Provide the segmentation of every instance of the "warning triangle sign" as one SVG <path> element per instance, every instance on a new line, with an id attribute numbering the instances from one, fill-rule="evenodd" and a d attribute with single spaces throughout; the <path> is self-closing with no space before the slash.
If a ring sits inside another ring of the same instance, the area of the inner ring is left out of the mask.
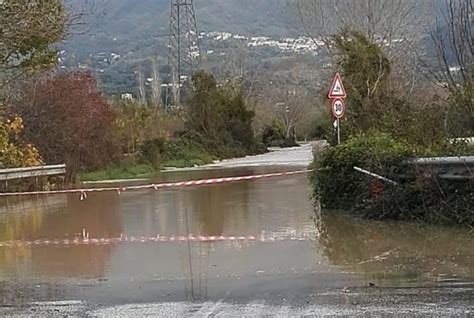
<path id="1" fill-rule="evenodd" d="M 347 97 L 346 92 L 343 85 L 342 80 L 339 73 L 336 73 L 336 74 L 333 80 L 328 96 L 330 99 L 343 98 L 343 99 Z"/>

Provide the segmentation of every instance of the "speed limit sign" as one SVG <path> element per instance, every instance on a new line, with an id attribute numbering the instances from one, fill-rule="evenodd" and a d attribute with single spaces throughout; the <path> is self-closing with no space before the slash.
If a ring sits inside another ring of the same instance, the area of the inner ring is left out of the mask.
<path id="1" fill-rule="evenodd" d="M 342 99 L 334 99 L 332 103 L 332 112 L 335 118 L 342 118 L 344 115 L 346 110 L 344 100 Z"/>

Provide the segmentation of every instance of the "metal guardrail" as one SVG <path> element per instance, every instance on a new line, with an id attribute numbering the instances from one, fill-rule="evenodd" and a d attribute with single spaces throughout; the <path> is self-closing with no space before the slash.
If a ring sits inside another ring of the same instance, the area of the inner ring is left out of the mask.
<path id="1" fill-rule="evenodd" d="M 66 175 L 66 164 L 61 164 L 59 165 L 38 166 L 23 168 L 0 169 L 0 181 L 16 180 L 20 179 L 36 177 L 52 176 L 61 175 Z"/>
<path id="2" fill-rule="evenodd" d="M 452 143 L 461 142 L 466 143 L 472 145 L 474 145 L 474 137 L 466 137 L 462 138 L 455 138 L 449 139 L 449 142 Z"/>
<path id="3" fill-rule="evenodd" d="M 407 164 L 414 165 L 424 175 L 428 177 L 435 175 L 442 179 L 455 180 L 474 180 L 474 156 L 463 156 L 459 157 L 444 157 L 422 158 L 418 158 L 407 161 Z"/>
<path id="4" fill-rule="evenodd" d="M 419 174 L 424 177 L 429 178 L 436 176 L 437 178 L 453 181 L 474 181 L 474 156 L 462 156 L 460 157 L 442 157 L 420 158 L 415 158 L 404 162 L 404 164 L 414 166 Z M 358 167 L 354 167 L 354 170 L 375 178 L 392 184 L 396 185 L 398 184 L 394 181 L 364 169 Z"/>

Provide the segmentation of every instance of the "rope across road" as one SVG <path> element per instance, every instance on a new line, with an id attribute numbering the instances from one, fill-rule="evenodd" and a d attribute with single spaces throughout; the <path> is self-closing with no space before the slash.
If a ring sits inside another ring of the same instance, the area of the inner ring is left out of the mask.
<path id="1" fill-rule="evenodd" d="M 262 179 L 272 178 L 305 174 L 310 172 L 313 170 L 300 170 L 298 171 L 292 171 L 244 176 L 230 177 L 215 178 L 184 181 L 177 182 L 157 183 L 142 185 L 136 185 L 112 187 L 92 188 L 67 189 L 61 190 L 40 191 L 22 192 L 10 192 L 0 193 L 0 197 L 15 197 L 22 196 L 45 195 L 72 194 L 80 194 L 80 200 L 86 200 L 88 193 L 109 192 L 116 192 L 118 195 L 125 191 L 150 190 L 156 190 L 171 188 L 188 187 L 235 182 L 250 181 L 254 181 Z"/>
<path id="2" fill-rule="evenodd" d="M 107 245 L 125 243 L 133 243 L 137 244 L 150 243 L 171 243 L 200 242 L 204 243 L 223 242 L 256 242 L 269 243 L 287 241 L 298 241 L 303 242 L 316 240 L 315 238 L 305 235 L 294 236 L 290 235 L 284 236 L 266 236 L 262 235 L 258 236 L 251 235 L 239 236 L 211 236 L 195 235 L 191 234 L 187 236 L 178 236 L 172 235 L 170 236 L 158 235 L 150 237 L 137 237 L 124 235 L 114 238 L 89 238 L 87 233 L 86 236 L 69 239 L 39 239 L 31 241 L 8 241 L 0 242 L 0 248 L 10 248 L 26 246 L 73 246 L 96 245 Z"/>

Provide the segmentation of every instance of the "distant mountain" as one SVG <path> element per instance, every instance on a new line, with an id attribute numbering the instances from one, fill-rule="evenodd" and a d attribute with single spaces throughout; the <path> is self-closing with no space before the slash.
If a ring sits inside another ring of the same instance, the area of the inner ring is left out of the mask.
<path id="1" fill-rule="evenodd" d="M 271 81 L 276 78 L 299 83 L 303 82 L 313 86 L 318 80 L 317 68 L 313 66 L 321 61 L 322 52 L 318 52 L 306 38 L 300 36 L 304 34 L 294 11 L 288 5 L 288 0 L 194 0 L 198 30 L 205 33 L 200 43 L 205 67 L 210 70 L 226 74 L 224 69 L 233 63 L 251 72 L 258 70 L 260 77 L 266 76 L 267 80 Z M 90 3 L 97 4 L 92 14 L 86 14 L 82 22 L 87 26 L 86 31 L 81 35 L 76 34 L 67 39 L 60 57 L 62 68 L 66 69 L 70 67 L 90 68 L 95 71 L 107 95 L 136 90 L 136 72 L 143 71 L 146 75 L 150 73 L 150 58 L 157 58 L 162 80 L 166 81 L 169 74 L 167 67 L 167 57 L 170 13 L 170 0 L 65 0 L 74 12 L 80 11 Z M 446 11 L 445 0 L 426 0 L 434 4 L 439 14 Z M 245 64 L 240 60 L 245 58 Z"/>
<path id="2" fill-rule="evenodd" d="M 120 46 L 125 42 L 137 42 L 147 39 L 165 38 L 169 33 L 170 0 L 98 0 L 95 14 L 88 17 L 85 21 L 90 27 L 85 35 L 72 37 L 68 42 L 68 46 L 73 48 L 77 54 L 82 55 L 87 52 L 110 50 Z M 199 31 L 220 31 L 246 35 L 286 36 L 296 33 L 298 22 L 288 6 L 286 0 L 195 0 L 196 17 Z M 75 10 L 84 6 L 84 0 L 67 0 Z"/>
<path id="3" fill-rule="evenodd" d="M 136 71 L 142 69 L 149 74 L 149 62 L 152 57 L 157 58 L 163 81 L 168 75 L 167 58 L 170 12 L 170 0 L 65 0 L 74 12 L 87 12 L 82 21 L 83 27 L 66 40 L 62 48 L 61 67 L 65 69 L 70 67 L 91 68 L 96 72 L 107 95 L 136 89 Z M 287 4 L 287 0 L 194 0 L 198 30 L 206 34 L 201 43 L 201 50 L 206 57 L 210 70 L 218 64 L 226 63 L 225 56 L 234 45 L 246 45 L 241 40 L 215 41 L 212 34 L 218 32 L 242 36 L 248 42 L 257 42 L 249 38 L 257 36 L 266 36 L 276 39 L 290 37 L 298 38 L 302 32 L 298 28 L 299 24 L 294 13 Z M 271 47 L 280 44 L 277 42 L 263 43 L 262 49 L 253 50 L 252 63 L 259 63 L 282 52 Z M 90 10 L 89 3 L 95 3 L 94 9 Z"/>

